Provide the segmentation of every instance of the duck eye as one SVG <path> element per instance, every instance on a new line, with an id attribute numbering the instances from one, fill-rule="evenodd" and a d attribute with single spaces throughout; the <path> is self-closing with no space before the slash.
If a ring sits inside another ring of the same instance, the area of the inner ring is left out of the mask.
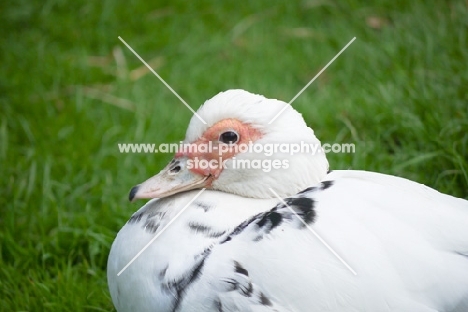
<path id="1" fill-rule="evenodd" d="M 239 141 L 239 135 L 234 131 L 230 130 L 222 133 L 219 138 L 219 141 L 226 144 L 233 144 Z"/>

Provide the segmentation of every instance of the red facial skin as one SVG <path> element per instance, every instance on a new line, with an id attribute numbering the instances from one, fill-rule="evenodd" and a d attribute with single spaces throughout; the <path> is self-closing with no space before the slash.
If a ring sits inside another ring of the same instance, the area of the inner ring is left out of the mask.
<path id="1" fill-rule="evenodd" d="M 197 148 L 188 149 L 177 152 L 175 156 L 177 158 L 185 156 L 194 161 L 194 164 L 197 164 L 196 160 L 200 161 L 203 160 L 209 161 L 214 160 L 218 165 L 214 168 L 200 168 L 195 166 L 189 170 L 193 172 L 205 176 L 211 175 L 213 178 L 217 178 L 221 173 L 223 169 L 222 165 L 224 161 L 235 156 L 238 150 L 235 145 L 254 143 L 254 142 L 262 137 L 262 133 L 258 129 L 254 128 L 249 124 L 243 123 L 239 120 L 230 118 L 231 119 L 223 119 L 207 129 L 199 139 L 191 144 L 197 145 Z M 224 147 L 223 151 L 220 150 L 220 146 L 226 144 L 219 141 L 220 135 L 227 131 L 233 131 L 237 132 L 239 138 L 237 142 L 230 144 L 231 148 Z M 210 142 L 212 149 L 205 152 L 203 149 L 201 152 L 199 146 L 204 144 L 208 147 Z"/>

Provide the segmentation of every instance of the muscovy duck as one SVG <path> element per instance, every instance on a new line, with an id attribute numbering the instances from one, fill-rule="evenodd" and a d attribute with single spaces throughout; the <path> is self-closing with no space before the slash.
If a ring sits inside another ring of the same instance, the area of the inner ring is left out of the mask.
<path id="1" fill-rule="evenodd" d="M 212 146 L 210 150 L 182 148 L 160 173 L 132 189 L 130 199 L 153 198 L 134 214 L 118 234 L 112 246 L 108 262 L 108 280 L 111 296 L 117 311 L 195 311 L 289 311 L 293 312 L 312 311 L 409 311 L 468 311 L 468 201 L 443 194 L 421 184 L 402 178 L 372 172 L 349 170 L 329 170 L 325 153 L 319 148 L 313 153 L 291 153 L 279 148 L 270 153 L 226 148 L 252 144 L 266 147 L 297 144 L 319 146 L 320 142 L 298 112 L 289 106 L 273 123 L 269 121 L 288 104 L 241 90 L 231 90 L 221 93 L 206 102 L 197 112 L 207 123 L 203 123 L 195 116 L 191 119 L 184 142 L 190 147 Z M 204 167 L 200 165 L 202 161 L 218 161 L 218 166 Z M 264 166 L 276 161 L 276 167 L 268 169 Z"/>

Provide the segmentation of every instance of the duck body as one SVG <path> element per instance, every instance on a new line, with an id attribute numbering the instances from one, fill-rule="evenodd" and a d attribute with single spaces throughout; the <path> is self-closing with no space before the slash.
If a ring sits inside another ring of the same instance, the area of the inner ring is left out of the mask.
<path id="1" fill-rule="evenodd" d="M 401 178 L 376 173 L 351 171 L 331 171 L 321 181 L 282 201 L 276 198 L 255 199 L 213 190 L 206 190 L 181 213 L 121 275 L 117 275 L 200 191 L 194 190 L 150 201 L 134 214 L 118 234 L 112 246 L 108 263 L 108 280 L 112 299 L 118 311 L 188 312 L 221 311 L 373 311 L 468 311 L 468 202 L 438 192 L 423 185 Z M 319 236 L 355 271 L 356 275 L 325 247 Z"/>

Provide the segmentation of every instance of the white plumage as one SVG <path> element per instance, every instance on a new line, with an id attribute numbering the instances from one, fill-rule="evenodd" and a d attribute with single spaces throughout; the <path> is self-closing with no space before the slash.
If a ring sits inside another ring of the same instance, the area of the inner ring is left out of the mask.
<path id="1" fill-rule="evenodd" d="M 108 268 L 109 288 L 117 311 L 409 311 L 468 311 L 468 202 L 438 192 L 425 186 L 402 178 L 362 171 L 333 171 L 327 174 L 328 166 L 324 154 L 319 155 L 291 157 L 292 169 L 271 171 L 224 169 L 214 181 L 205 185 L 212 189 L 204 191 L 119 277 L 118 272 L 193 199 L 204 182 L 182 190 L 190 190 L 160 199 L 153 199 L 136 212 L 116 237 L 109 257 Z M 233 118 L 262 132 L 262 143 L 301 140 L 318 142 L 311 129 L 307 127 L 298 113 L 289 107 L 276 123 L 267 123 L 285 103 L 271 100 L 239 90 L 232 90 L 220 94 L 208 101 L 198 112 L 209 124 L 204 125 L 193 118 L 186 134 L 187 143 L 196 141 L 223 120 Z M 171 193 L 178 178 L 184 186 L 192 179 L 184 166 L 184 158 L 191 155 L 179 155 L 167 168 L 132 191 L 131 198 L 161 196 Z M 304 225 L 302 220 L 318 234 L 357 272 L 356 276 L 328 250 Z M 269 192 L 270 187 L 285 198 L 285 202 L 296 212 L 297 216 Z M 171 190 L 159 185 L 167 180 Z M 237 153 L 236 157 L 254 157 Z"/>

